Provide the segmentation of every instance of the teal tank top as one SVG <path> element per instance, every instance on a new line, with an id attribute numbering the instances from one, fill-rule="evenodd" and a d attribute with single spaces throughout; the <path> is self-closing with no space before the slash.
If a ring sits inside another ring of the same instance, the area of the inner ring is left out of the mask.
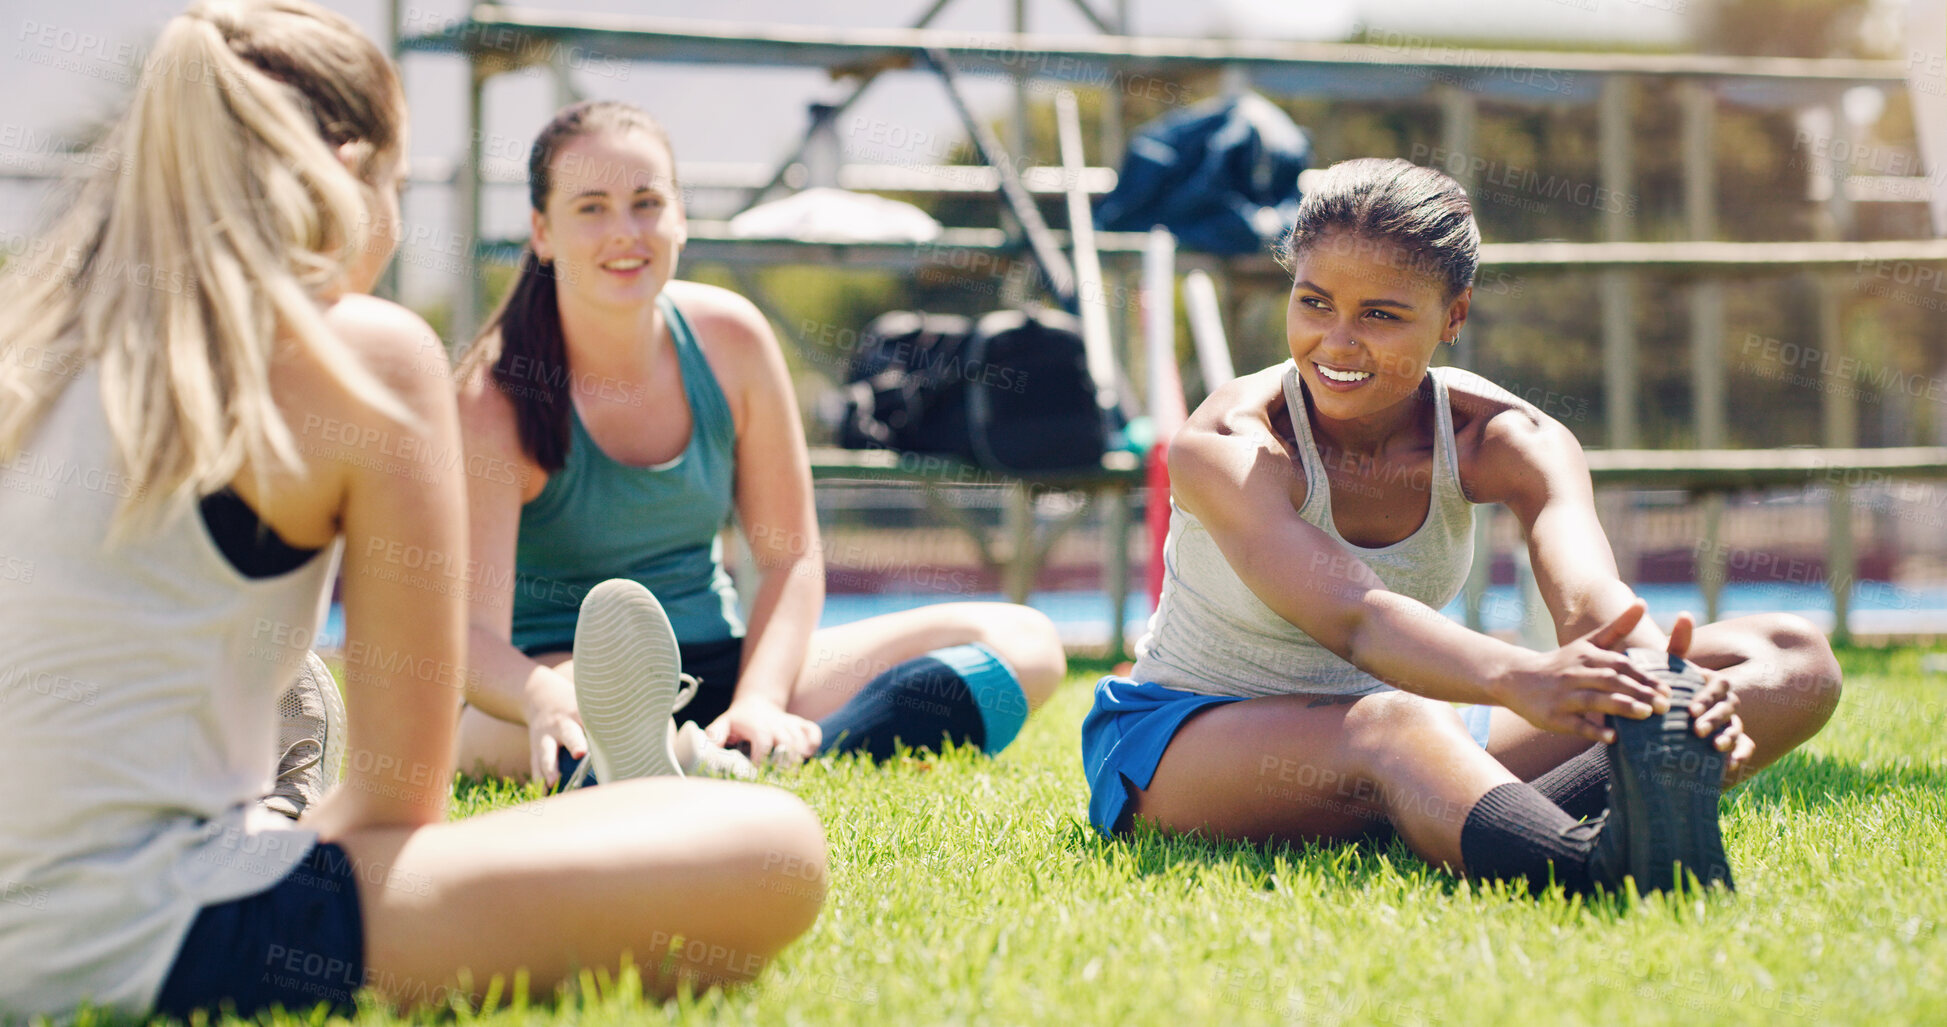
<path id="1" fill-rule="evenodd" d="M 730 578 L 723 567 L 720 532 L 733 507 L 735 429 L 729 406 L 687 322 L 665 295 L 657 299 L 674 341 L 693 424 L 688 446 L 671 461 L 649 467 L 629 467 L 610 458 L 592 440 L 572 406 L 569 444 L 563 468 L 552 474 L 540 494 L 522 507 L 517 546 L 512 643 L 526 653 L 571 649 L 581 600 L 596 584 L 613 577 L 628 577 L 648 587 L 666 610 L 679 641 L 689 645 L 742 637 L 745 631 Z"/>

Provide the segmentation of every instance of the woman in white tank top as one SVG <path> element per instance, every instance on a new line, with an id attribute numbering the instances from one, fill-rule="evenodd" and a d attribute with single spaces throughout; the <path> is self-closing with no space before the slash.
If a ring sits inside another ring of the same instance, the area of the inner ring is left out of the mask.
<path id="1" fill-rule="evenodd" d="M 1239 379 L 1213 393 L 1175 438 L 1170 455 L 1173 511 L 1162 598 L 1130 679 L 1104 679 L 1082 733 L 1094 824 L 1111 834 L 1142 818 L 1164 829 L 1255 839 L 1342 840 L 1391 829 L 1429 863 L 1472 876 L 1559 881 L 1579 891 L 1612 886 L 1644 861 L 1670 856 L 1706 881 L 1728 879 L 1715 824 L 1717 788 L 1774 760 L 1819 730 L 1839 698 L 1839 671 L 1825 639 L 1805 621 L 1780 614 L 1694 626 L 1685 614 L 1664 634 L 1616 572 L 1578 442 L 1559 422 L 1474 374 L 1428 367 L 1440 343 L 1454 340 L 1468 316 L 1479 239 L 1466 194 L 1447 176 L 1402 161 L 1356 160 L 1332 167 L 1309 190 L 1282 256 L 1295 275 L 1286 321 L 1291 361 Z M 1518 517 L 1562 648 L 1539 654 L 1463 628 L 1438 614 L 1465 579 L 1474 503 L 1502 503 Z M 1632 738 L 1671 752 L 1694 747 L 1699 781 L 1651 780 Z M 1474 703 L 1471 732 L 1451 703 Z M 1635 815 L 1635 842 L 1618 827 Z"/>
<path id="2" fill-rule="evenodd" d="M 817 820 L 796 798 L 770 787 L 679 780 L 623 781 L 514 810 L 445 823 L 465 650 L 466 479 L 446 352 L 424 321 L 367 294 L 397 244 L 407 113 L 396 70 L 347 19 L 302 0 L 208 0 L 169 22 L 151 52 L 128 113 L 49 234 L 5 270 L 0 314 L 0 555 L 0 758 L 0 1021 L 69 1015 L 84 1002 L 135 1016 L 235 1002 L 246 1016 L 272 1001 L 298 1008 L 367 988 L 394 1004 L 442 1003 L 466 973 L 478 988 L 523 969 L 540 995 L 578 966 L 612 966 L 633 951 L 651 987 L 746 978 L 813 920 L 821 902 L 825 850 Z M 325 599 L 341 539 L 350 735 L 344 784 L 294 824 L 256 807 L 275 765 L 273 702 L 297 672 Z M 244 504 L 298 561 L 278 574 L 243 574 L 198 514 L 199 500 L 220 493 Z"/>

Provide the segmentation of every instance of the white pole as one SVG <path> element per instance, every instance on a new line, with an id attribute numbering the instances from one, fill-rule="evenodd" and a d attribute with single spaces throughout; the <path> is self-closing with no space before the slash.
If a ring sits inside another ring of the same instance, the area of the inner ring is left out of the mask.
<path id="1" fill-rule="evenodd" d="M 1233 379 L 1235 374 L 1213 281 L 1210 275 L 1200 268 L 1187 272 L 1183 285 L 1185 308 L 1198 356 L 1199 364 L 1206 389 L 1212 391 Z"/>
<path id="2" fill-rule="evenodd" d="M 1158 438 L 1168 438 L 1185 416 L 1180 382 L 1175 363 L 1174 259 L 1175 247 L 1174 236 L 1166 229 L 1159 226 L 1150 230 L 1143 258 L 1145 338 L 1149 411 L 1156 424 Z"/>
<path id="3" fill-rule="evenodd" d="M 1094 233 L 1092 208 L 1083 180 L 1085 164 L 1078 104 L 1073 92 L 1063 89 L 1056 96 L 1057 125 L 1076 280 L 1077 300 L 1089 373 L 1095 384 L 1098 406 L 1105 410 L 1115 406 L 1115 367 L 1108 306 Z"/>
<path id="4" fill-rule="evenodd" d="M 1934 228 L 1937 235 L 1947 236 L 1947 0 L 1911 0 L 1908 11 L 1907 38 L 1908 42 L 1907 73 L 1914 120 L 1928 180 Z"/>

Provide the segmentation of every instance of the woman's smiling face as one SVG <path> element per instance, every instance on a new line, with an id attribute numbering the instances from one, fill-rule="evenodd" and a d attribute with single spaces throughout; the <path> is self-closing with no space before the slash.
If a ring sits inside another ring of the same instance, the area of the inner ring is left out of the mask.
<path id="1" fill-rule="evenodd" d="M 667 145 L 646 131 L 623 129 L 598 132 L 571 140 L 553 157 L 547 210 L 533 214 L 534 248 L 541 260 L 554 260 L 561 288 L 596 306 L 637 306 L 653 300 L 671 278 L 688 230 L 676 184 L 674 159 Z"/>
<path id="2" fill-rule="evenodd" d="M 1334 420 L 1350 420 L 1387 409 L 1411 396 L 1420 386 L 1437 345 L 1455 336 L 1467 315 L 1472 289 L 1448 299 L 1445 279 L 1399 244 L 1342 233 L 1329 234 L 1296 253 L 1293 262 L 1294 282 L 1287 313 L 1287 344 L 1319 415 Z"/>

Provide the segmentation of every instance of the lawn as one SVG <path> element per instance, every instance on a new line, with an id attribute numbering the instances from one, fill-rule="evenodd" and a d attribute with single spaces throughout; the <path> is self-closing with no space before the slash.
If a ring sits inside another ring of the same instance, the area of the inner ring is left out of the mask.
<path id="1" fill-rule="evenodd" d="M 415 1016 L 499 1023 L 1059 1024 L 1074 1025 L 1681 1023 L 1947 1023 L 1947 759 L 1947 678 L 1922 674 L 1918 649 L 1847 651 L 1848 693 L 1824 735 L 1723 799 L 1725 835 L 1740 889 L 1736 895 L 1585 903 L 1466 885 L 1427 868 L 1398 845 L 1279 850 L 1152 837 L 1105 843 L 1086 826 L 1077 736 L 1096 668 L 1081 668 L 1000 760 L 963 752 L 883 766 L 841 760 L 775 776 L 820 812 L 832 850 L 829 900 L 817 924 L 751 987 L 654 1004 L 613 983 L 555 1001 Z M 515 801 L 508 789 L 464 783 L 456 816 Z M 361 1022 L 401 1022 L 368 1009 Z"/>

